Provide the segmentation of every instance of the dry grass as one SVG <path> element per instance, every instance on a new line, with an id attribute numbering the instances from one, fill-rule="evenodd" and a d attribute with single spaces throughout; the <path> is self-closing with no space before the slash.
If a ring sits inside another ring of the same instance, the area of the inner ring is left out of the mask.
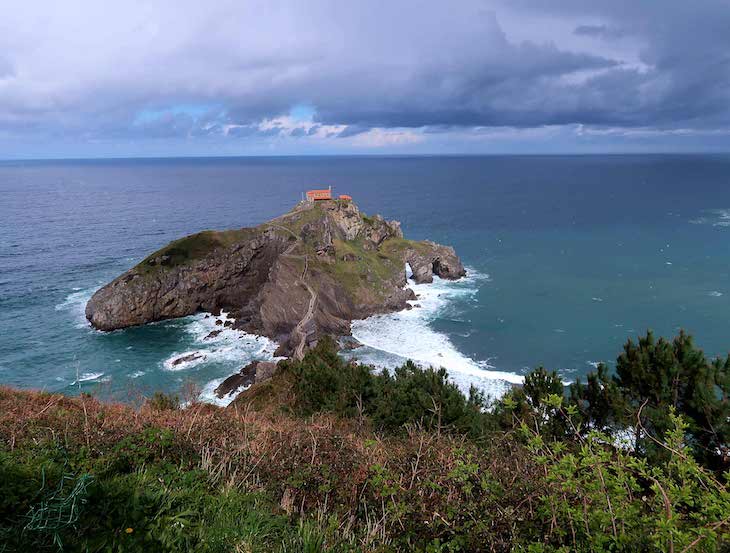
<path id="1" fill-rule="evenodd" d="M 496 506 L 482 534 L 490 536 L 492 550 L 503 550 L 515 529 L 515 518 L 530 517 L 540 491 L 534 484 L 537 471 L 522 447 L 505 438 L 486 450 L 456 436 L 429 434 L 414 426 L 399 436 L 379 436 L 360 421 L 348 421 L 322 414 L 304 420 L 288 416 L 273 408 L 258 411 L 250 404 L 239 404 L 231 410 L 200 403 L 181 410 L 154 410 L 147 404 L 138 409 L 126 405 L 105 403 L 87 396 L 75 398 L 59 395 L 0 388 L 0 446 L 8 449 L 57 443 L 72 451 L 85 446 L 90 457 L 102 460 L 111 456 L 119 443 L 150 428 L 169 430 L 173 438 L 164 453 L 168 461 L 192 468 L 201 468 L 222 488 L 265 493 L 274 498 L 290 514 L 336 513 L 343 532 L 355 532 L 364 544 L 386 544 L 403 532 L 428 539 L 449 535 L 490 504 Z"/>

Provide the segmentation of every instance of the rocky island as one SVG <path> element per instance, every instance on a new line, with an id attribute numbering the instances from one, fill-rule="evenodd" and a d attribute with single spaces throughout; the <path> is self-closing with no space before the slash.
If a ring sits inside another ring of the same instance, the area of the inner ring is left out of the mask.
<path id="1" fill-rule="evenodd" d="M 86 317 L 95 328 L 107 331 L 188 315 L 203 311 L 215 313 L 226 311 L 233 320 L 235 328 L 269 337 L 280 345 L 277 354 L 299 357 L 323 335 L 349 336 L 351 321 L 377 314 L 410 308 L 407 300 L 416 298 L 407 285 L 405 267 L 409 263 L 416 283 L 432 282 L 434 275 L 447 279 L 457 279 L 467 274 L 453 248 L 428 241 L 405 240 L 398 222 L 364 214 L 350 198 L 336 199 L 302 201 L 289 212 L 257 227 L 222 231 L 205 231 L 173 241 L 96 292 L 86 306 Z"/>

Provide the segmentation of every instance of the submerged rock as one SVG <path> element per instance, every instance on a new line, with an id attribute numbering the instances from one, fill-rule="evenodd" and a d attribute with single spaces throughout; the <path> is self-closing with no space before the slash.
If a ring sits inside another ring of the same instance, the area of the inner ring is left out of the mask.
<path id="1" fill-rule="evenodd" d="M 175 367 L 181 364 L 198 360 L 205 359 L 205 355 L 197 352 L 192 353 L 175 359 L 171 362 L 171 366 Z"/>
<path id="2" fill-rule="evenodd" d="M 353 350 L 362 347 L 362 344 L 358 340 L 351 336 L 343 336 L 339 341 L 338 346 L 343 350 Z"/>

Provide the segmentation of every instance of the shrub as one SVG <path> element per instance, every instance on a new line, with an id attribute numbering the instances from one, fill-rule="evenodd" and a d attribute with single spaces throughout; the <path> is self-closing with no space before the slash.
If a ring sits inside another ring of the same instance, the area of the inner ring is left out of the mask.
<path id="1" fill-rule="evenodd" d="M 409 361 L 394 370 L 392 374 L 386 370 L 376 373 L 372 367 L 345 360 L 338 355 L 334 341 L 329 338 L 323 338 L 316 347 L 308 352 L 302 361 L 288 361 L 282 365 L 292 378 L 296 404 L 301 414 L 310 414 L 322 411 L 335 413 L 344 417 L 368 416 L 379 429 L 393 431 L 401 429 L 408 424 L 417 423 L 428 429 L 445 430 L 457 430 L 479 436 L 488 425 L 488 417 L 483 412 L 485 401 L 483 396 L 473 387 L 468 398 L 464 396 L 455 384 L 450 382 L 445 369 L 422 369 Z"/>
<path id="2" fill-rule="evenodd" d="M 175 410 L 180 408 L 180 401 L 179 396 L 171 394 L 167 394 L 160 392 L 155 392 L 152 397 L 148 399 L 147 404 L 154 410 L 162 411 L 165 410 Z"/>
<path id="3" fill-rule="evenodd" d="M 587 387 L 578 380 L 572 389 L 571 396 L 582 413 L 588 426 L 612 433 L 630 427 L 635 429 L 635 451 L 651 459 L 667 458 L 667 451 L 658 445 L 673 426 L 671 415 L 672 410 L 681 415 L 687 423 L 687 433 L 692 454 L 703 464 L 716 470 L 730 469 L 730 357 L 709 362 L 701 350 L 695 347 L 692 337 L 682 332 L 671 342 L 663 338 L 657 339 L 649 332 L 636 343 L 629 339 L 617 360 L 616 374 L 609 379 L 605 367 L 600 367 L 597 375 L 589 375 Z"/>

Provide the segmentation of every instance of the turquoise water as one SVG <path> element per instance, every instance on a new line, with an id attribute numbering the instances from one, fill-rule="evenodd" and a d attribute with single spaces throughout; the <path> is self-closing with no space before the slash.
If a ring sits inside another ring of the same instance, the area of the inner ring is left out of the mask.
<path id="1" fill-rule="evenodd" d="M 730 156 L 495 156 L 479 157 L 266 158 L 0 163 L 0 383 L 70 392 L 97 390 L 123 398 L 159 389 L 178 390 L 188 381 L 207 388 L 254 358 L 270 358 L 274 345 L 263 339 L 227 332 L 216 343 L 202 340 L 213 321 L 203 315 L 105 334 L 90 329 L 83 318 L 83 306 L 94 290 L 172 239 L 207 228 L 232 228 L 258 224 L 290 208 L 312 183 L 332 184 L 338 193 L 351 193 L 362 210 L 400 220 L 409 238 L 427 238 L 454 246 L 471 273 L 464 282 L 438 283 L 420 290 L 419 307 L 408 312 L 355 324 L 355 334 L 368 345 L 355 353 L 364 360 L 388 366 L 410 356 L 424 363 L 445 364 L 459 383 L 475 382 L 496 392 L 495 371 L 511 381 L 536 365 L 558 369 L 567 381 L 587 372 L 595 362 L 614 360 L 626 338 L 651 328 L 665 336 L 687 328 L 709 355 L 730 351 Z M 201 351 L 206 359 L 172 372 L 169 360 L 189 351 Z"/>

